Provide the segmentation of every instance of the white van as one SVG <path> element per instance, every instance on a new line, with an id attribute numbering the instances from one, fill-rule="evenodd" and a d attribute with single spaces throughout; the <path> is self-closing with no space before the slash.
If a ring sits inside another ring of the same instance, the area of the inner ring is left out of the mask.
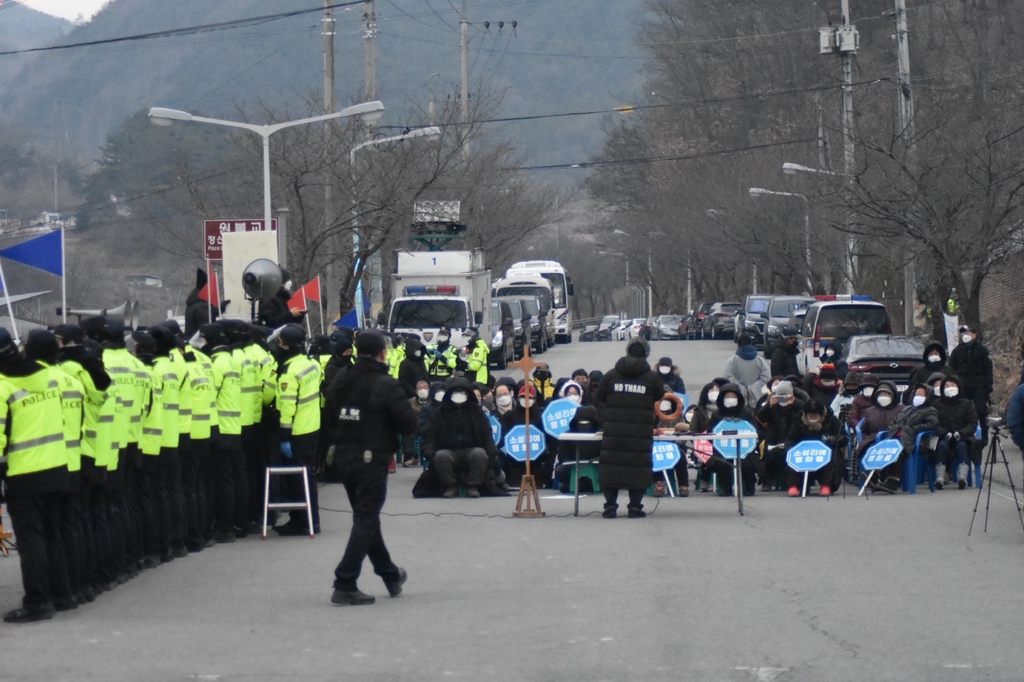
<path id="1" fill-rule="evenodd" d="M 816 296 L 816 302 L 809 306 L 801 328 L 797 361 L 800 373 L 817 372 L 821 365 L 820 356 L 823 345 L 831 345 L 836 349 L 837 357 L 842 351 L 842 347 L 851 336 L 866 334 L 891 334 L 891 325 L 887 310 L 883 304 L 873 301 L 867 296 Z"/>

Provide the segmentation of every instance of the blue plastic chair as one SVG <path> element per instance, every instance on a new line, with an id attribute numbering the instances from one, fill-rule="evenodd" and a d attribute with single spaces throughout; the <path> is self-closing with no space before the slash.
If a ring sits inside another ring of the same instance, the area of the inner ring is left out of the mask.
<path id="1" fill-rule="evenodd" d="M 925 438 L 935 434 L 931 431 L 922 431 L 916 437 L 914 449 L 906 459 L 904 463 L 902 486 L 905 493 L 916 494 L 918 484 L 921 480 L 922 469 L 928 481 L 929 491 L 934 492 L 936 477 L 934 466 L 930 466 L 927 459 L 920 456 L 921 441 Z"/>

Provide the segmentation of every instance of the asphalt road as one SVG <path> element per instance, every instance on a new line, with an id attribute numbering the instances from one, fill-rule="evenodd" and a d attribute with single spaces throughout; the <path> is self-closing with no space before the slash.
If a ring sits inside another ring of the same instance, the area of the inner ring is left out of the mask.
<path id="1" fill-rule="evenodd" d="M 379 599 L 372 607 L 333 607 L 329 601 L 333 568 L 341 553 L 351 523 L 343 491 L 332 484 L 321 489 L 323 534 L 316 538 L 251 539 L 217 547 L 147 572 L 88 605 L 44 623 L 16 626 L 0 624 L 0 680 L 502 680 L 738 680 L 917 680 L 930 682 L 1022 679 L 1020 580 L 1024 535 L 1002 473 L 995 482 L 988 533 L 981 532 L 986 501 L 983 496 L 972 536 L 967 537 L 976 490 L 888 496 L 791 499 L 777 493 L 746 498 L 746 516 L 737 515 L 735 500 L 705 495 L 646 501 L 650 516 L 642 520 L 600 518 L 601 500 L 589 495 L 581 501 L 582 518 L 572 518 L 572 499 L 543 491 L 544 519 L 512 519 L 515 498 L 414 500 L 409 493 L 418 472 L 401 468 L 392 478 L 383 531 L 396 561 L 411 574 L 402 596 L 392 600 L 368 567 L 360 586 Z M 691 393 L 718 373 L 732 349 L 727 342 L 655 342 L 653 355 L 670 354 L 681 366 Z M 581 367 L 608 369 L 624 344 L 572 344 L 545 353 L 556 377 Z M 17 558 L 0 559 L 0 607 L 14 607 L 21 595 Z M 1020 452 L 1007 449 L 1018 486 L 1022 480 Z"/>

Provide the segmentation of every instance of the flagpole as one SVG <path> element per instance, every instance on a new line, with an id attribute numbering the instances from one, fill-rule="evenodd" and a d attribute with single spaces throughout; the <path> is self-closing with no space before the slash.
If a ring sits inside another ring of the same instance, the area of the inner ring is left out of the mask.
<path id="1" fill-rule="evenodd" d="M 61 231 L 61 267 L 62 289 L 62 320 L 65 325 L 67 322 L 67 307 L 66 284 L 65 230 L 62 226 Z"/>
<path id="2" fill-rule="evenodd" d="M 311 326 L 310 326 L 308 310 L 308 303 L 305 292 L 305 286 L 301 290 L 304 310 L 306 310 L 305 320 L 307 328 L 307 335 L 312 338 Z"/>
<path id="3" fill-rule="evenodd" d="M 318 291 L 320 300 L 320 317 L 321 335 L 325 334 L 324 321 L 324 313 L 325 307 L 323 297 L 322 284 L 320 280 L 320 276 L 318 273 L 317 278 Z"/>
<path id="4" fill-rule="evenodd" d="M 214 321 L 212 315 L 212 295 L 209 291 L 207 296 L 208 310 L 208 323 L 212 323 Z M 207 266 L 207 280 L 208 278 L 207 286 L 214 282 L 211 275 L 212 272 L 211 267 L 211 262 L 208 258 L 206 262 Z"/>
<path id="5" fill-rule="evenodd" d="M 6 282 L 2 268 L 0 264 L 0 287 L 2 287 L 8 310 L 11 321 L 11 324 L 16 344 L 20 345 L 20 340 L 12 305 L 10 299 L 9 291 L 7 287 Z"/>

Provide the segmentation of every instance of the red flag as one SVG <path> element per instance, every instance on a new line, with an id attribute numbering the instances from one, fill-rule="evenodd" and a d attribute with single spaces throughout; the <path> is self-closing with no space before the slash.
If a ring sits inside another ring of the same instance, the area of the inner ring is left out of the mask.
<path id="1" fill-rule="evenodd" d="M 306 303 L 310 300 L 317 302 L 321 302 L 320 284 L 318 276 L 297 290 L 288 303 L 289 309 L 295 308 L 306 309 Z"/>
<path id="2" fill-rule="evenodd" d="M 213 306 L 219 308 L 220 304 L 218 284 L 215 272 L 211 267 L 209 274 L 209 281 L 201 290 L 198 294 L 198 298 L 202 300 L 207 301 Z"/>

